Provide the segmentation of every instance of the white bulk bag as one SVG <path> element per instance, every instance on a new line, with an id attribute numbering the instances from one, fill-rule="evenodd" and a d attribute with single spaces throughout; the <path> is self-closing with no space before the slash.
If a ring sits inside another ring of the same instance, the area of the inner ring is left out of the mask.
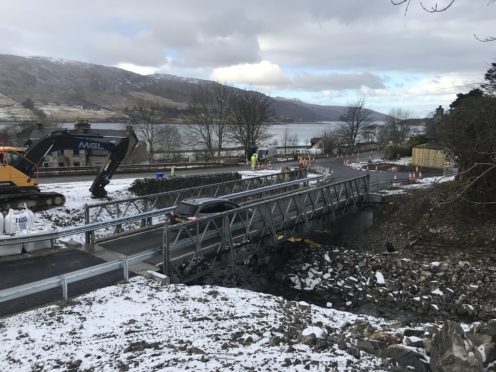
<path id="1" fill-rule="evenodd" d="M 21 254 L 22 250 L 22 243 L 11 244 L 7 244 L 3 245 L 0 242 L 0 256 L 4 256 Z M 10 236 L 6 235 L 0 235 L 0 240 L 10 238 Z"/>
<path id="2" fill-rule="evenodd" d="M 34 223 L 34 213 L 26 208 L 22 210 L 16 210 L 10 209 L 4 221 L 4 230 L 5 234 L 15 235 L 17 231 L 26 230 L 32 230 Z"/>
<path id="3" fill-rule="evenodd" d="M 22 244 L 23 248 L 23 251 L 28 253 L 39 250 L 49 248 L 51 248 L 51 241 L 49 240 L 40 240 L 42 241 L 25 242 Z M 49 232 L 48 230 L 44 230 L 39 229 L 38 231 L 34 230 L 30 231 L 24 230 L 18 231 L 15 236 L 28 236 L 31 234 L 37 234 L 45 232 Z"/>

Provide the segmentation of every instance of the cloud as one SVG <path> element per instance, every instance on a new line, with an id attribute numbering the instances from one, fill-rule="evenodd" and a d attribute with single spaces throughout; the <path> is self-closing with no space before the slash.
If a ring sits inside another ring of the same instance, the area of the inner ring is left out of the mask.
<path id="1" fill-rule="evenodd" d="M 65 0 L 17 0 L 0 3 L 0 53 L 23 55 L 43 55 L 143 70 L 141 66 L 173 74 L 202 78 L 212 77 L 221 80 L 255 85 L 265 89 L 284 89 L 303 97 L 306 92 L 328 92 L 333 98 L 347 90 L 367 90 L 377 95 L 384 86 L 389 90 L 400 91 L 400 83 L 407 87 L 406 77 L 423 75 L 427 81 L 443 75 L 483 74 L 495 57 L 493 43 L 480 43 L 473 38 L 474 33 L 481 37 L 495 35 L 496 5 L 477 1 L 456 1 L 448 11 L 430 15 L 420 8 L 416 0 L 404 16 L 404 7 L 394 7 L 390 1 L 336 0 L 235 1 L 229 0 L 165 0 L 161 1 L 147 0 L 87 0 L 83 2 L 69 2 Z M 403 75 L 402 82 L 385 80 L 392 75 Z M 418 95 L 428 91 L 427 82 L 425 88 L 417 91 Z M 425 0 L 426 6 L 435 0 Z"/>
<path id="2" fill-rule="evenodd" d="M 261 61 L 263 62 L 250 64 L 241 64 L 227 67 L 223 67 L 214 69 L 210 77 L 213 80 L 221 82 L 227 82 L 237 84 L 241 84 L 254 85 L 263 87 L 278 86 L 287 86 L 291 81 L 278 65 L 265 61 Z"/>
<path id="3" fill-rule="evenodd" d="M 369 73 L 357 73 L 343 74 L 333 73 L 321 74 L 304 72 L 296 74 L 292 79 L 285 73 L 281 67 L 268 61 L 263 61 L 259 63 L 249 64 L 242 64 L 218 68 L 214 69 L 210 77 L 211 79 L 222 82 L 227 82 L 236 84 L 256 86 L 265 91 L 267 88 L 278 89 L 286 89 L 312 91 L 335 91 L 351 89 L 358 89 L 365 87 L 372 89 L 381 89 L 385 87 L 383 81 L 379 76 Z"/>
<path id="4" fill-rule="evenodd" d="M 293 86 L 298 89 L 313 91 L 335 90 L 358 89 L 365 86 L 371 89 L 381 89 L 385 87 L 382 79 L 378 76 L 371 73 L 330 74 L 318 74 L 304 73 L 296 76 L 293 80 Z"/>
<path id="5" fill-rule="evenodd" d="M 91 52 L 93 59 L 99 63 L 108 64 L 119 64 L 124 63 L 148 66 L 159 66 L 167 62 L 164 50 L 161 48 L 160 44 L 156 42 L 149 31 L 141 31 L 135 35 L 126 37 L 116 33 L 99 33 L 89 40 L 86 46 L 86 50 Z M 129 53 L 132 49 L 133 53 Z"/>

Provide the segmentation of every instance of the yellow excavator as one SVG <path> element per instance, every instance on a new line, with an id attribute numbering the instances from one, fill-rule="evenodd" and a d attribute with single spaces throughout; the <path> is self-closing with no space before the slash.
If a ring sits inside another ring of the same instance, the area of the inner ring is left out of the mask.
<path id="1" fill-rule="evenodd" d="M 64 205 L 65 201 L 64 195 L 54 192 L 41 192 L 38 186 L 38 168 L 42 161 L 50 152 L 65 149 L 83 150 L 90 154 L 94 151 L 106 151 L 108 155 L 107 159 L 97 174 L 90 189 L 92 196 L 97 198 L 106 196 L 105 186 L 109 183 L 110 179 L 121 162 L 137 143 L 137 138 L 133 132 L 126 132 L 121 136 L 114 136 L 110 137 L 99 134 L 98 130 L 91 129 L 79 130 L 57 130 L 40 138 L 32 143 L 27 149 L 5 146 L 0 148 L 0 210 L 6 210 L 10 208 L 21 208 L 25 205 L 30 208 L 41 209 Z"/>

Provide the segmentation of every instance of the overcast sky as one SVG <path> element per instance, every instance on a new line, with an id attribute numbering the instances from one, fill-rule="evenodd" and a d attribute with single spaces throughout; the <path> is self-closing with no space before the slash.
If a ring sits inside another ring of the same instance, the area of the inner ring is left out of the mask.
<path id="1" fill-rule="evenodd" d="M 368 107 L 387 113 L 393 106 L 409 109 L 417 116 L 426 115 L 439 105 L 448 105 L 458 92 L 466 92 L 483 80 L 484 73 L 496 59 L 496 42 L 482 44 L 473 37 L 496 36 L 496 4 L 488 4 L 488 0 L 458 0 L 444 13 L 430 14 L 421 9 L 417 0 L 413 0 L 406 16 L 404 7 L 391 5 L 389 0 L 153 0 L 15 0 L 0 3 L 0 53 L 27 56 L 47 56 L 121 67 L 141 74 L 164 73 L 215 80 L 233 85 L 262 91 L 274 97 L 298 98 L 308 102 L 329 105 L 344 105 L 358 97 L 365 97 Z M 423 0 L 426 7 L 436 4 L 430 0 Z"/>

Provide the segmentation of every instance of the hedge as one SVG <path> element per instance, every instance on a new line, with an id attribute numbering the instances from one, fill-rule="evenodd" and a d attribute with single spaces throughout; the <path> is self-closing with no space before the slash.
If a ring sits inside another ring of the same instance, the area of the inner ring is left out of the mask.
<path id="1" fill-rule="evenodd" d="M 384 159 L 389 160 L 395 160 L 401 157 L 411 156 L 413 147 L 415 147 L 419 145 L 427 142 L 427 139 L 421 135 L 411 137 L 406 144 L 392 144 L 385 146 L 384 151 Z"/>
<path id="2" fill-rule="evenodd" d="M 139 196 L 190 188 L 198 186 L 218 183 L 241 179 L 241 175 L 236 172 L 232 173 L 223 173 L 200 175 L 184 176 L 175 176 L 168 178 L 150 178 L 136 179 L 130 186 L 128 190 Z"/>

